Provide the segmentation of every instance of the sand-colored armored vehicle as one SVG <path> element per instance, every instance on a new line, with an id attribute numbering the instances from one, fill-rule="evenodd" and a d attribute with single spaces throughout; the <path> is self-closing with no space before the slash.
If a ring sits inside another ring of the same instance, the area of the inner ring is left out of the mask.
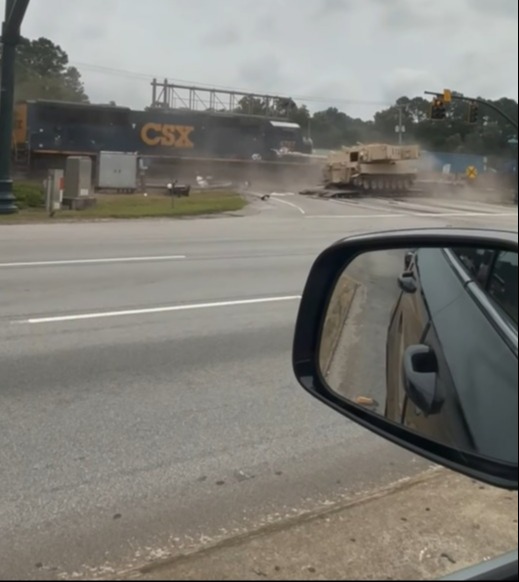
<path id="1" fill-rule="evenodd" d="M 383 193 L 405 192 L 412 188 L 418 172 L 417 163 L 420 156 L 420 148 L 416 145 L 362 144 L 349 147 L 343 147 L 339 150 L 330 153 L 327 158 L 323 172 L 324 184 L 326 188 L 351 188 L 366 192 Z"/>

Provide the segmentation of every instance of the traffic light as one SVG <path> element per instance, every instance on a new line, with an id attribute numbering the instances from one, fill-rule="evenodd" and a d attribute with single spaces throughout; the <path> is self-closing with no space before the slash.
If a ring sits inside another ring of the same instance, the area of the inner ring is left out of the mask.
<path id="1" fill-rule="evenodd" d="M 442 98 L 437 97 L 432 100 L 430 119 L 435 120 L 443 120 L 446 116 L 446 111 L 445 104 Z"/>
<path id="2" fill-rule="evenodd" d="M 478 104 L 474 102 L 473 102 L 469 104 L 468 121 L 468 122 L 472 124 L 477 123 L 478 119 L 479 109 Z"/>

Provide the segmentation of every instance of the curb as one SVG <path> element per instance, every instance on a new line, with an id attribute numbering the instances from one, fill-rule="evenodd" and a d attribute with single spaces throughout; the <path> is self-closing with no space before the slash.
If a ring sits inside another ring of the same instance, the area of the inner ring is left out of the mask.
<path id="1" fill-rule="evenodd" d="M 336 286 L 330 299 L 326 313 L 326 319 L 324 324 L 319 347 L 319 354 L 321 373 L 326 376 L 334 356 L 346 321 L 358 290 L 360 283 L 343 273 L 337 282 Z"/>
<path id="2" fill-rule="evenodd" d="M 263 526 L 255 530 L 222 540 L 213 544 L 187 553 L 174 556 L 125 571 L 118 574 L 119 579 L 137 579 L 141 576 L 151 575 L 175 566 L 181 563 L 184 564 L 229 548 L 236 547 L 251 540 L 267 536 L 299 525 L 324 519 L 334 514 L 404 491 L 438 479 L 444 476 L 445 470 L 440 467 L 433 467 L 413 477 L 401 479 L 377 490 L 363 494 L 338 503 L 331 507 L 310 511 L 292 518 L 284 519 L 279 522 Z"/>

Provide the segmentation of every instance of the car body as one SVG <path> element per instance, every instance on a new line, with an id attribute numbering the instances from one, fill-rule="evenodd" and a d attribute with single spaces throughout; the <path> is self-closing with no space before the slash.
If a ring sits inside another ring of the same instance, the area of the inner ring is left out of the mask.
<path id="1" fill-rule="evenodd" d="M 390 321 L 387 338 L 387 392 L 386 417 L 439 442 L 462 450 L 513 463 L 517 463 L 517 309 L 517 252 L 468 248 L 423 248 L 408 253 L 399 282 L 401 290 Z M 422 405 L 415 392 L 404 362 L 407 353 L 414 348 L 419 357 L 421 347 L 421 358 L 429 357 L 431 388 L 430 398 Z M 494 429 L 496 425 L 503 427 L 499 432 Z"/>

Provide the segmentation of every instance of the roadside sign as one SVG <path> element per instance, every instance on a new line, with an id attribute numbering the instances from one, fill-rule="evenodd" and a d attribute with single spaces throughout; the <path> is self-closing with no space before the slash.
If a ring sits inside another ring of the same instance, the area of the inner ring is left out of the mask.
<path id="1" fill-rule="evenodd" d="M 466 175 L 469 179 L 473 179 L 477 178 L 478 174 L 478 173 L 477 169 L 473 166 L 468 166 L 466 169 Z"/>

